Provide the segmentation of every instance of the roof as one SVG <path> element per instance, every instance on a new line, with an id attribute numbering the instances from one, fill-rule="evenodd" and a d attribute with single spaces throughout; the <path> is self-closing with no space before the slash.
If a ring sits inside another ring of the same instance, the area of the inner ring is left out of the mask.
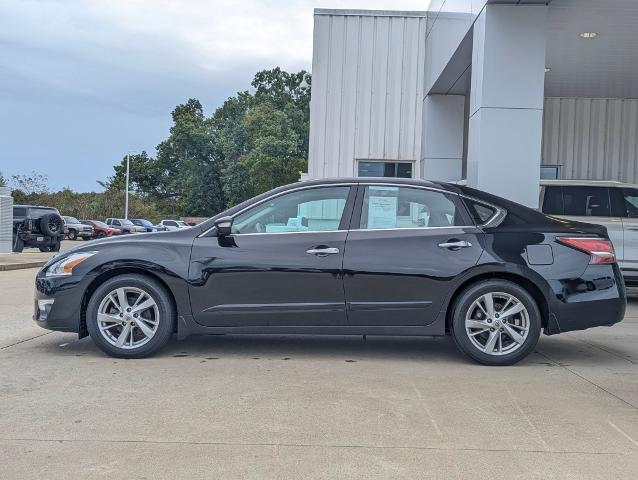
<path id="1" fill-rule="evenodd" d="M 575 179 L 573 180 L 541 180 L 540 185 L 572 186 L 592 186 L 615 187 L 638 188 L 638 185 L 634 184 L 630 184 L 618 181 L 608 180 L 581 180 Z"/>

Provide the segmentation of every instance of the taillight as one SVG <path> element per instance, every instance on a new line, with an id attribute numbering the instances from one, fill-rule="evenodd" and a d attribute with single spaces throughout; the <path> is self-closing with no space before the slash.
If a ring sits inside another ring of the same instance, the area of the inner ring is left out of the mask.
<path id="1" fill-rule="evenodd" d="M 611 264 L 616 262 L 615 254 L 612 242 L 607 239 L 587 237 L 558 237 L 557 241 L 563 244 L 592 255 L 591 256 L 590 264 Z"/>

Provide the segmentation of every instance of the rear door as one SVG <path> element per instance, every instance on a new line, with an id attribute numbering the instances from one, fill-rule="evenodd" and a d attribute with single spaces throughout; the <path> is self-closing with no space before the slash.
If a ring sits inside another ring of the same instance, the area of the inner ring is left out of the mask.
<path id="1" fill-rule="evenodd" d="M 610 188 L 601 186 L 577 185 L 552 185 L 545 187 L 545 192 L 542 209 L 543 213 L 558 216 L 571 220 L 596 224 L 605 226 L 615 249 L 617 259 L 621 264 L 624 260 L 624 241 L 623 222 L 619 215 L 612 207 Z"/>
<path id="2" fill-rule="evenodd" d="M 371 184 L 360 187 L 350 232 L 348 236 L 344 261 L 344 284 L 349 324 L 373 326 L 425 326 L 435 320 L 452 281 L 459 274 L 476 265 L 483 250 L 481 243 L 481 232 L 470 219 L 458 196 L 432 189 L 398 185 Z"/>

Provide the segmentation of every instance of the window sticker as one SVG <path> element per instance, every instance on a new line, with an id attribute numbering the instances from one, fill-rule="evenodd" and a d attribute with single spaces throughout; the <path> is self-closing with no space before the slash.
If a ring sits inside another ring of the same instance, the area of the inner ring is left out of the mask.
<path id="1" fill-rule="evenodd" d="M 370 196 L 368 203 L 368 224 L 367 228 L 371 229 L 394 228 L 397 226 L 397 196 Z"/>

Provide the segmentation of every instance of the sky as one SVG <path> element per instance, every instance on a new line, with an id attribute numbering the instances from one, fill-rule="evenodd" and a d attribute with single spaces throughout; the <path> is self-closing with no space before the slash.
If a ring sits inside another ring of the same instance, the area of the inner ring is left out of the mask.
<path id="1" fill-rule="evenodd" d="M 167 137 L 171 123 L 170 113 L 174 107 L 192 97 L 200 99 L 209 115 L 230 96 L 249 87 L 255 71 L 278 66 L 289 71 L 311 70 L 313 8 L 340 8 L 425 10 L 430 0 L 286 0 L 0 0 L 0 171 L 6 178 L 35 171 L 48 175 L 51 190 L 69 187 L 78 191 L 100 191 L 97 180 L 103 180 L 113 173 L 112 167 L 128 152 L 146 151 L 154 155 L 156 145 Z"/>

